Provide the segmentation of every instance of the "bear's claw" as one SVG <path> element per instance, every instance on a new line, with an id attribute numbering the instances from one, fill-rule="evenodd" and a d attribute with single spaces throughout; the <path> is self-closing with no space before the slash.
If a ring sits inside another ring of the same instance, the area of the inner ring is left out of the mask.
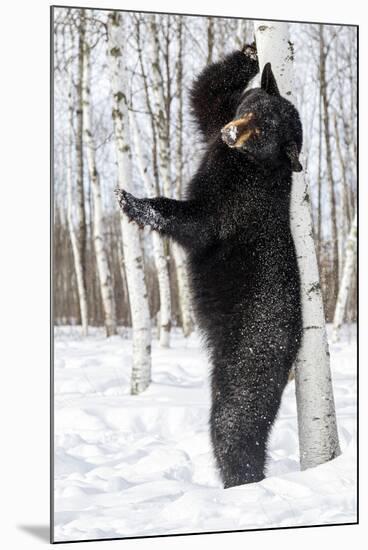
<path id="1" fill-rule="evenodd" d="M 123 189 L 117 188 L 114 191 L 117 197 L 119 205 L 122 211 L 126 214 L 128 218 L 128 222 L 135 222 L 140 228 L 144 227 L 143 213 L 141 204 L 142 200 L 135 197 L 131 194 Z"/>
<path id="2" fill-rule="evenodd" d="M 248 57 L 255 61 L 258 59 L 257 52 L 256 43 L 254 42 L 251 44 L 245 44 L 242 49 L 242 52 Z"/>

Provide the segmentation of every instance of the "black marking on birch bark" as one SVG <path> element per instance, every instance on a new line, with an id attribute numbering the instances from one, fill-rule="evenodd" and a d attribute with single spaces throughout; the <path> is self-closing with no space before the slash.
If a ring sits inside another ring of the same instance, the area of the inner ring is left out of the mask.
<path id="1" fill-rule="evenodd" d="M 119 149 L 122 153 L 126 153 L 130 151 L 130 146 L 127 144 L 126 144 L 121 147 L 119 147 Z"/>
<path id="2" fill-rule="evenodd" d="M 109 16 L 109 20 L 110 20 L 112 25 L 116 27 L 119 27 L 120 25 L 121 17 L 119 13 L 117 12 L 111 12 Z"/>
<path id="3" fill-rule="evenodd" d="M 112 111 L 112 119 L 114 120 L 118 119 L 122 120 L 123 119 L 123 115 L 120 109 L 116 108 L 113 108 Z"/>
<path id="4" fill-rule="evenodd" d="M 308 291 L 308 294 L 310 294 L 314 292 L 318 292 L 322 289 L 321 288 L 319 281 L 312 284 Z"/>
<path id="5" fill-rule="evenodd" d="M 171 329 L 171 321 L 169 321 L 169 322 L 163 325 L 161 325 L 161 328 L 166 331 L 170 331 Z"/>
<path id="6" fill-rule="evenodd" d="M 125 98 L 125 94 L 123 92 L 119 91 L 114 94 L 114 98 L 115 98 L 117 102 L 119 102 L 123 99 Z"/>
<path id="7" fill-rule="evenodd" d="M 288 58 L 292 63 L 294 60 L 294 43 L 289 40 L 288 39 L 288 44 L 289 54 Z"/>
<path id="8" fill-rule="evenodd" d="M 116 46 L 110 49 L 110 55 L 113 57 L 120 57 L 121 55 L 121 49 L 118 47 Z"/>
<path id="9" fill-rule="evenodd" d="M 311 203 L 310 202 L 310 196 L 307 190 L 304 194 L 303 198 L 303 202 Z"/>

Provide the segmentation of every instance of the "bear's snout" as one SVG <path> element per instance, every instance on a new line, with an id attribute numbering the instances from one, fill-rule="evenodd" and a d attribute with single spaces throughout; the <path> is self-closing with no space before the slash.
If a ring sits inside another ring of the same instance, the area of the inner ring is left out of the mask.
<path id="1" fill-rule="evenodd" d="M 221 130 L 221 136 L 223 141 L 230 147 L 236 147 L 238 148 L 244 145 L 247 140 L 251 137 L 260 133 L 260 129 L 256 127 L 255 122 L 255 118 L 253 113 L 248 113 L 240 118 L 230 122 L 225 126 Z"/>
<path id="2" fill-rule="evenodd" d="M 221 131 L 222 139 L 227 145 L 231 147 L 234 146 L 237 140 L 238 130 L 237 126 L 232 123 L 230 123 L 224 127 Z"/>

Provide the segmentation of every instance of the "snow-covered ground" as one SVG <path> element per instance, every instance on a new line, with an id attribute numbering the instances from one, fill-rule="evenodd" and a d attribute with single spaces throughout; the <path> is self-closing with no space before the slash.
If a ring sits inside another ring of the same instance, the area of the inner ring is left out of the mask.
<path id="1" fill-rule="evenodd" d="M 174 333 L 171 349 L 160 349 L 155 341 L 153 348 L 153 383 L 141 396 L 129 395 L 129 383 L 131 364 L 131 343 L 126 332 L 106 340 L 102 329 L 92 329 L 88 339 L 81 338 L 78 328 L 56 327 L 55 332 L 55 541 L 246 529 L 299 525 L 317 525 L 356 521 L 356 345 L 355 328 L 345 328 L 343 342 L 331 346 L 332 367 L 340 440 L 343 454 L 334 461 L 304 472 L 299 471 L 294 381 L 286 388 L 277 422 L 274 427 L 270 443 L 268 477 L 259 483 L 223 490 L 215 471 L 208 434 L 209 396 L 209 366 L 196 335 L 185 341 L 178 331 Z"/>

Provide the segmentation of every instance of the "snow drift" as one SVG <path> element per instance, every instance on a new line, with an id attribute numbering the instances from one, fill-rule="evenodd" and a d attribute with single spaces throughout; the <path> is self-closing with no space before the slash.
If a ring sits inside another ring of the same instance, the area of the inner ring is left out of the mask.
<path id="1" fill-rule="evenodd" d="M 268 477 L 259 483 L 224 490 L 215 471 L 208 433 L 210 368 L 197 336 L 185 340 L 178 331 L 173 333 L 172 349 L 161 349 L 154 343 L 152 369 L 153 382 L 145 392 L 138 396 L 130 396 L 131 346 L 130 331 L 120 329 L 120 335 L 106 339 L 103 330 L 90 328 L 90 336 L 83 339 L 79 328 L 56 327 L 55 334 L 55 537 L 57 541 L 292 526 L 356 522 L 356 347 L 355 328 L 345 327 L 343 341 L 331 345 L 331 362 L 342 456 L 316 468 L 301 472 L 299 466 L 295 390 L 293 381 L 287 386 L 269 445 Z"/>

